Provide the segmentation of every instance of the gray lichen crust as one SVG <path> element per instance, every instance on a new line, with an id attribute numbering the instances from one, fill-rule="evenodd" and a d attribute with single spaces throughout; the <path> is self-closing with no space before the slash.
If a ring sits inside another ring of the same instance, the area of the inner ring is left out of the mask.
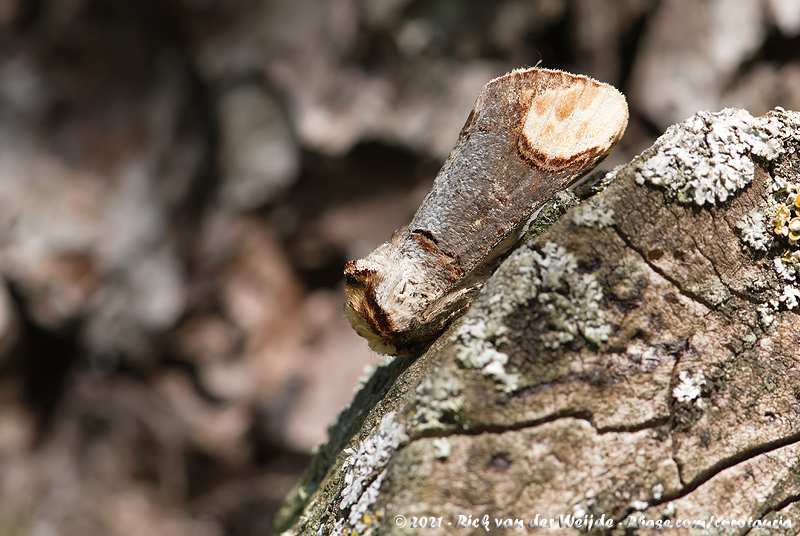
<path id="1" fill-rule="evenodd" d="M 394 452 L 409 439 L 404 426 L 394 421 L 395 413 L 390 411 L 383 418 L 376 432 L 360 443 L 357 449 L 344 449 L 347 456 L 341 468 L 345 485 L 341 492 L 342 499 L 338 506 L 341 512 L 347 512 L 347 517 L 341 517 L 337 520 L 331 533 L 338 536 L 351 533 L 353 529 L 363 534 L 370 524 L 369 510 L 377 498 L 383 480 L 386 475 L 386 466 Z"/>
<path id="2" fill-rule="evenodd" d="M 527 532 L 533 519 L 597 519 L 611 520 L 610 534 L 647 533 L 653 521 L 718 520 L 771 528 L 770 534 L 795 534 L 800 490 L 800 411 L 796 386 L 800 384 L 800 341 L 797 334 L 800 287 L 792 255 L 800 238 L 800 185 L 799 114 L 777 110 L 757 119 L 743 111 L 727 110 L 717 114 L 701 114 L 669 130 L 656 145 L 610 175 L 608 188 L 559 219 L 547 232 L 516 249 L 489 280 L 472 308 L 416 360 L 397 361 L 378 369 L 331 437 L 340 450 L 323 446 L 320 456 L 326 460 L 299 488 L 278 527 L 288 534 L 412 534 L 412 519 L 442 518 L 442 525 L 424 528 L 426 534 L 452 534 L 460 520 L 486 519 L 493 531 L 521 522 Z M 558 533 L 582 534 L 575 525 Z"/>
<path id="3" fill-rule="evenodd" d="M 699 112 L 681 124 L 671 127 L 656 142 L 658 154 L 640 161 L 637 166 L 639 184 L 649 183 L 667 188 L 678 193 L 679 200 L 686 202 L 692 201 L 699 205 L 723 202 L 750 183 L 754 176 L 755 169 L 752 156 L 773 160 L 781 154 L 781 138 L 791 134 L 786 124 L 769 115 L 755 120 L 747 111 L 738 109 L 726 109 L 718 113 Z"/>

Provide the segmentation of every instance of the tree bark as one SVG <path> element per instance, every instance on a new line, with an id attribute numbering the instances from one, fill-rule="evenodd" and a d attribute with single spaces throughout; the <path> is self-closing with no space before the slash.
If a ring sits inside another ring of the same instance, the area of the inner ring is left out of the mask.
<path id="1" fill-rule="evenodd" d="M 698 531 L 676 523 L 707 523 L 716 530 L 733 524 L 732 533 L 745 534 L 768 522 L 771 534 L 795 534 L 800 515 L 800 346 L 796 240 L 792 240 L 800 141 L 800 114 L 777 109 L 758 119 L 741 110 L 699 114 L 672 128 L 643 154 L 605 176 L 605 189 L 564 214 L 547 232 L 524 243 L 501 265 L 470 310 L 417 359 L 398 359 L 376 369 L 331 429 L 329 443 L 321 447 L 307 475 L 286 503 L 276 531 L 291 534 L 451 534 L 486 533 L 517 533 L 542 523 L 569 535 L 586 531 L 575 520 L 603 524 L 606 533 L 659 533 L 658 522 L 676 535 Z"/>

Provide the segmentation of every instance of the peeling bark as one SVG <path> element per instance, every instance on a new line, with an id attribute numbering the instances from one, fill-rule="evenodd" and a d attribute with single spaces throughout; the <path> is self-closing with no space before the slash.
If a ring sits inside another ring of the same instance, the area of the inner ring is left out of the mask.
<path id="1" fill-rule="evenodd" d="M 672 522 L 671 534 L 691 534 L 698 528 L 673 528 L 677 521 L 744 522 L 729 533 L 761 533 L 752 523 L 777 523 L 768 534 L 795 534 L 800 516 L 800 387 L 800 343 L 795 245 L 773 229 L 792 224 L 780 220 L 781 205 L 792 214 L 800 157 L 800 114 L 777 109 L 758 119 L 738 110 L 699 114 L 670 130 L 640 156 L 606 176 L 607 188 L 562 216 L 548 231 L 519 247 L 496 272 L 473 307 L 418 359 L 399 359 L 377 369 L 331 431 L 331 441 L 321 448 L 309 473 L 285 505 L 277 530 L 297 534 L 413 534 L 412 518 L 432 518 L 440 527 L 424 529 L 426 534 L 450 534 L 458 525 L 479 520 L 477 527 L 459 529 L 460 533 L 484 533 L 484 515 L 492 533 L 516 533 L 514 519 L 526 524 L 568 516 L 609 522 L 605 532 L 621 535 L 641 523 L 638 534 L 661 533 L 647 522 Z M 558 533 L 575 534 L 583 531 L 574 526 Z M 405 516 L 406 527 L 397 526 L 397 515 Z"/>

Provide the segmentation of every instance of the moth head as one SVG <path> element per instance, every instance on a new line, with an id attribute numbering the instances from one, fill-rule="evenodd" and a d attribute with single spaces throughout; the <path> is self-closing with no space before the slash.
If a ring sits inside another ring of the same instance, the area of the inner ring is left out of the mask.
<path id="1" fill-rule="evenodd" d="M 390 316 L 378 302 L 377 291 L 381 278 L 381 270 L 375 266 L 371 266 L 367 259 L 351 261 L 345 265 L 345 314 L 356 333 L 366 339 L 370 347 L 376 352 L 386 355 L 397 355 L 401 354 L 396 343 L 397 331 Z"/>
<path id="2" fill-rule="evenodd" d="M 396 356 L 409 355 L 421 349 L 441 332 L 457 311 L 461 311 L 468 305 L 455 285 L 463 273 L 455 258 L 439 251 L 435 240 L 424 231 L 402 229 L 388 242 L 382 245 L 365 258 L 349 262 L 345 266 L 345 313 L 355 331 L 367 340 L 372 349 L 382 354 Z M 445 292 L 449 287 L 453 292 Z"/>

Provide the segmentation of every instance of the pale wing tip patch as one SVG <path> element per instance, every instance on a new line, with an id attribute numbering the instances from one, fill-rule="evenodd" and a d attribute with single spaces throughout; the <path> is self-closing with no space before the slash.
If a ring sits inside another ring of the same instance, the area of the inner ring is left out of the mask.
<path id="1" fill-rule="evenodd" d="M 627 125 L 628 109 L 625 97 L 613 86 L 582 76 L 542 69 L 531 69 L 524 71 L 515 71 L 506 76 L 533 77 L 533 92 L 521 97 L 521 104 L 527 106 L 521 128 L 518 145 L 521 155 L 530 163 L 543 171 L 556 172 L 570 168 L 577 169 L 592 167 L 610 152 L 622 136 Z"/>

